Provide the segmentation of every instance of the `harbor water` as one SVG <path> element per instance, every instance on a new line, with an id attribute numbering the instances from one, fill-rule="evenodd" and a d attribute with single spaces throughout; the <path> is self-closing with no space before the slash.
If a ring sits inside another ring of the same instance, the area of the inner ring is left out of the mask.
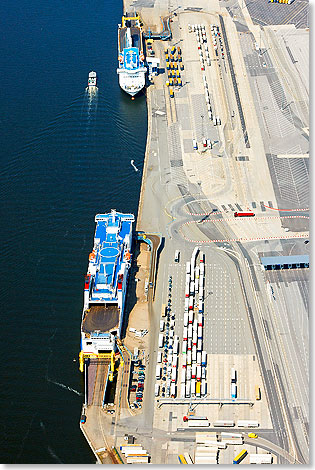
<path id="1" fill-rule="evenodd" d="M 117 27 L 122 15 L 122 2 L 111 1 L 35 1 L 18 0 L 7 4 L 1 20 L 2 93 L 0 102 L 1 178 L 1 238 L 2 254 L 1 312 L 2 352 L 1 369 L 1 463 L 34 464 L 83 464 L 94 463 L 95 459 L 79 428 L 80 413 L 83 400 L 83 381 L 78 369 L 78 354 L 80 346 L 80 326 L 83 301 L 83 283 L 95 228 L 94 217 L 96 213 L 109 212 L 112 208 L 137 214 L 147 130 L 147 115 L 145 98 L 143 94 L 134 101 L 120 90 L 116 73 L 117 61 Z M 95 69 L 98 77 L 98 92 L 90 95 L 86 90 L 88 73 Z"/>

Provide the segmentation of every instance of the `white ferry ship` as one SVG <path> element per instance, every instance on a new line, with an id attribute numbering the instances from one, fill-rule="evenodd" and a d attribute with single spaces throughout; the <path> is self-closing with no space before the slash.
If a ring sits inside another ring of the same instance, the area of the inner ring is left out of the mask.
<path id="1" fill-rule="evenodd" d="M 143 51 L 143 46 L 142 31 L 140 23 L 140 17 L 135 13 L 134 15 L 125 13 L 127 14 L 122 17 L 122 24 L 118 26 L 118 54 L 119 66 L 117 70 L 120 87 L 127 93 L 132 96 L 134 96 L 145 87 L 145 76 L 147 69 L 145 66 L 145 59 Z"/>
<path id="2" fill-rule="evenodd" d="M 123 321 L 128 275 L 131 264 L 132 230 L 132 225 L 135 219 L 133 214 L 124 214 L 112 209 L 111 213 L 95 215 L 96 228 L 93 249 L 89 256 L 89 261 L 87 273 L 85 277 L 84 298 L 84 303 L 81 327 L 80 371 L 84 371 L 84 359 L 91 357 L 97 358 L 114 350 L 116 345 L 116 337 L 120 337 Z"/>

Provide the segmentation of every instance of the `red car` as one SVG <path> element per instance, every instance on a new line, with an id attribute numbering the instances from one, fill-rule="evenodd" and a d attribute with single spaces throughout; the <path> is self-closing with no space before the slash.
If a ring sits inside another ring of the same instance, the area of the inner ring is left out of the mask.
<path id="1" fill-rule="evenodd" d="M 130 391 L 133 392 L 135 392 L 137 387 L 134 385 L 130 387 Z"/>

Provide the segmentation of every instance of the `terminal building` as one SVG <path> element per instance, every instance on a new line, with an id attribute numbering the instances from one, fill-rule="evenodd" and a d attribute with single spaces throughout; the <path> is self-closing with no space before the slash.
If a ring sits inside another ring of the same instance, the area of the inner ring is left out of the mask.
<path id="1" fill-rule="evenodd" d="M 292 269 L 309 268 L 309 255 L 294 255 L 292 256 L 281 256 L 261 257 L 261 263 L 265 270 L 273 270 Z"/>

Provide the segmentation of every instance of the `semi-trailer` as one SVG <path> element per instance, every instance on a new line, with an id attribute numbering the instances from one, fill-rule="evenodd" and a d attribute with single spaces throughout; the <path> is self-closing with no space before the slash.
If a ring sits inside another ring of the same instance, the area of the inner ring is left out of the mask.
<path id="1" fill-rule="evenodd" d="M 233 464 L 239 464 L 247 455 L 248 454 L 247 450 L 243 449 L 233 460 Z"/>
<path id="2" fill-rule="evenodd" d="M 218 420 L 213 423 L 214 428 L 215 427 L 233 427 L 235 426 L 235 422 L 232 420 Z M 238 437 L 242 435 L 237 434 Z M 228 434 L 228 436 L 231 436 L 231 434 Z"/>
<path id="3" fill-rule="evenodd" d="M 201 312 L 199 313 L 198 314 L 198 326 L 201 326 L 202 328 L 203 324 L 203 316 Z"/>
<path id="4" fill-rule="evenodd" d="M 235 383 L 232 383 L 231 386 L 231 397 L 232 399 L 236 399 L 237 395 L 237 387 Z"/>
<path id="5" fill-rule="evenodd" d="M 187 399 L 188 398 L 190 397 L 191 383 L 192 382 L 188 381 L 186 383 L 185 395 Z"/>
<path id="6" fill-rule="evenodd" d="M 197 365 L 195 364 L 193 364 L 191 370 L 192 370 L 192 374 L 191 376 L 194 380 L 196 377 L 197 369 Z"/>
<path id="7" fill-rule="evenodd" d="M 255 215 L 255 213 L 251 212 L 234 212 L 234 217 L 254 217 Z"/>
<path id="8" fill-rule="evenodd" d="M 181 383 L 185 383 L 186 379 L 186 369 L 184 368 L 182 368 L 181 373 Z"/>
<path id="9" fill-rule="evenodd" d="M 202 358 L 201 362 L 202 366 L 206 366 L 207 362 L 207 355 L 206 351 L 202 351 Z"/>
<path id="10" fill-rule="evenodd" d="M 202 354 L 199 350 L 197 353 L 197 361 L 196 359 L 197 365 L 201 365 L 202 358 Z"/>
<path id="11" fill-rule="evenodd" d="M 198 381 L 196 383 L 196 395 L 199 399 L 201 396 L 201 383 L 202 382 Z"/>
<path id="12" fill-rule="evenodd" d="M 236 383 L 237 381 L 237 374 L 235 369 L 233 367 L 231 370 L 231 383 Z"/>
<path id="13" fill-rule="evenodd" d="M 160 332 L 163 332 L 164 331 L 164 327 L 165 323 L 164 320 L 160 320 Z"/>
<path id="14" fill-rule="evenodd" d="M 241 433 L 229 432 L 221 432 L 221 440 L 229 439 L 230 440 L 237 439 L 241 439 L 243 438 Z"/>
<path id="15" fill-rule="evenodd" d="M 186 355 L 187 351 L 187 340 L 185 340 L 184 342 L 183 340 L 182 347 L 182 353 Z"/>
<path id="16" fill-rule="evenodd" d="M 188 323 L 189 317 L 188 311 L 185 310 L 184 315 L 184 327 L 187 327 Z"/>
<path id="17" fill-rule="evenodd" d="M 188 329 L 187 325 L 184 325 L 183 332 L 183 338 L 184 342 L 186 340 L 187 342 L 188 336 Z"/>
<path id="18" fill-rule="evenodd" d="M 159 379 L 161 378 L 161 374 L 162 366 L 159 364 L 157 364 L 156 369 L 156 378 Z"/>
<path id="19" fill-rule="evenodd" d="M 198 337 L 197 344 L 197 352 L 202 352 L 203 342 L 203 340 L 199 338 Z"/>
<path id="20" fill-rule="evenodd" d="M 170 392 L 172 398 L 175 398 L 176 396 L 176 385 L 175 383 L 171 383 L 171 387 Z"/>
<path id="21" fill-rule="evenodd" d="M 186 385 L 185 383 L 181 383 L 180 390 L 180 398 L 185 398 L 186 392 Z"/>
<path id="22" fill-rule="evenodd" d="M 207 384 L 205 379 L 203 378 L 201 381 L 201 396 L 205 396 L 207 391 Z"/>
<path id="23" fill-rule="evenodd" d="M 159 336 L 159 348 L 163 348 L 164 342 L 164 337 L 163 333 L 160 333 Z"/>
<path id="24" fill-rule="evenodd" d="M 272 454 L 264 453 L 260 454 L 251 454 L 249 455 L 250 459 L 250 464 L 272 464 L 273 462 L 273 458 Z"/>
<path id="25" fill-rule="evenodd" d="M 193 327 L 192 323 L 189 322 L 188 329 L 188 338 L 191 339 L 192 339 L 193 331 Z"/>
<path id="26" fill-rule="evenodd" d="M 195 420 L 189 420 L 188 423 L 188 427 L 194 428 L 197 427 L 209 427 L 210 425 L 209 421 L 201 419 L 202 420 L 197 419 Z"/>
<path id="27" fill-rule="evenodd" d="M 193 362 L 197 362 L 197 347 L 194 345 L 193 344 L 192 351 L 192 360 Z"/>
<path id="28" fill-rule="evenodd" d="M 190 261 L 186 262 L 186 275 L 189 274 L 190 276 L 190 262 L 188 262 Z"/>
<path id="29" fill-rule="evenodd" d="M 238 420 L 237 423 L 237 427 L 241 427 L 250 428 L 259 427 L 259 422 L 254 420 Z"/>
<path id="30" fill-rule="evenodd" d="M 194 396 L 195 396 L 196 390 L 196 381 L 197 380 L 193 379 L 191 381 L 191 395 Z"/>
<path id="31" fill-rule="evenodd" d="M 192 366 L 187 366 L 187 381 L 190 381 L 192 377 Z"/>
<path id="32" fill-rule="evenodd" d="M 194 300 L 193 296 L 191 295 L 189 298 L 189 310 L 193 310 Z"/>
<path id="33" fill-rule="evenodd" d="M 197 373 L 196 377 L 199 382 L 201 379 L 201 365 L 197 365 Z"/>

